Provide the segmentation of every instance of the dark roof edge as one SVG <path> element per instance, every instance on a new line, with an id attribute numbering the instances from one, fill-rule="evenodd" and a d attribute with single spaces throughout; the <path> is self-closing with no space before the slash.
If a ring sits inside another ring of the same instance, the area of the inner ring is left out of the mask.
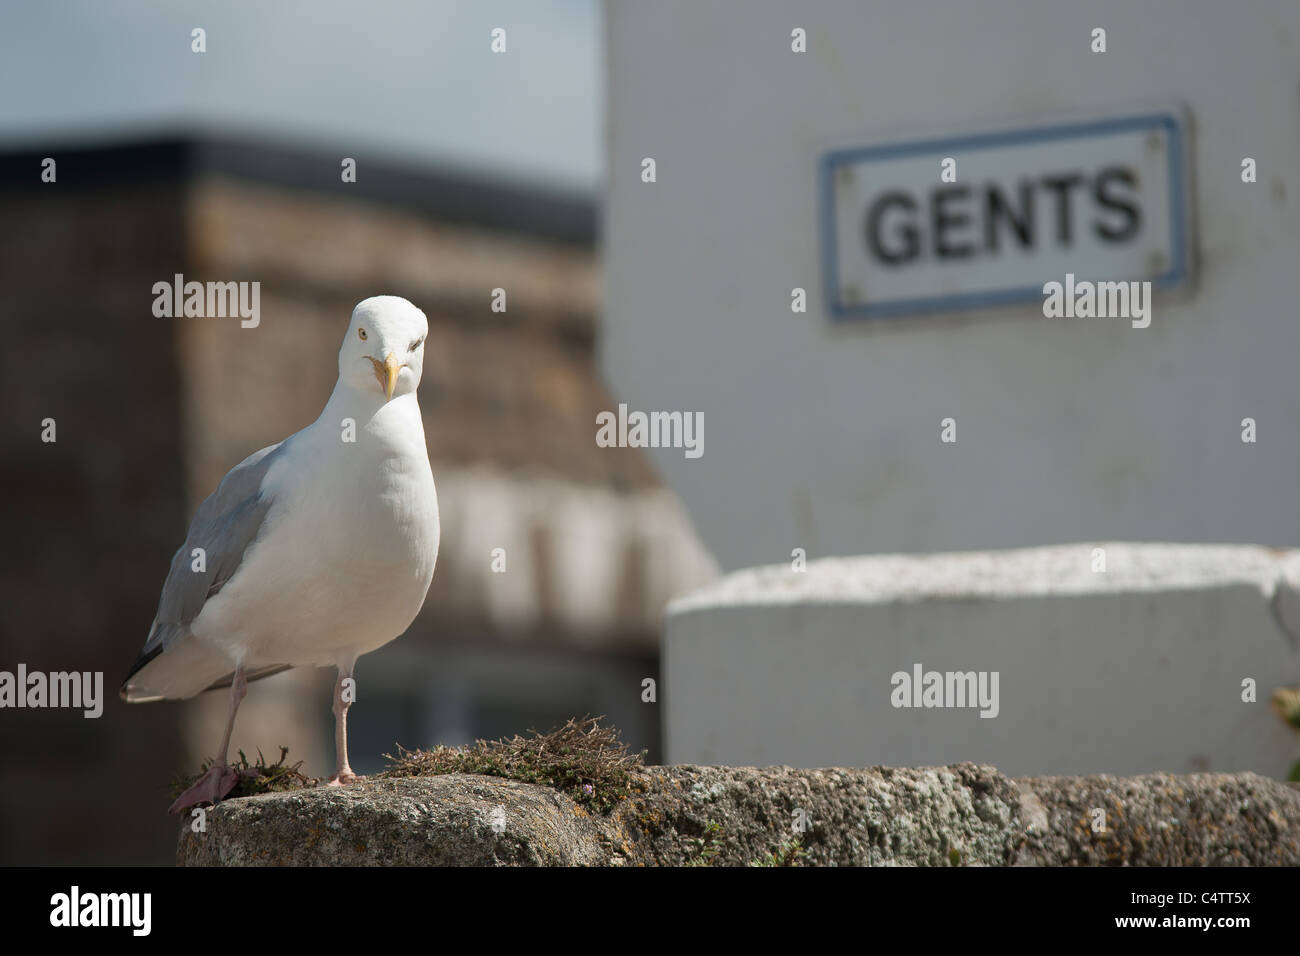
<path id="1" fill-rule="evenodd" d="M 99 145 L 60 137 L 43 147 L 0 143 L 0 188 L 27 185 L 50 188 L 40 182 L 41 158 L 51 155 L 58 160 L 58 186 L 136 184 L 146 181 L 176 183 L 205 174 L 216 174 L 297 190 L 380 203 L 423 214 L 440 221 L 460 223 L 579 245 L 595 244 L 597 218 L 595 200 L 583 193 L 446 167 L 422 169 L 418 164 L 315 144 L 276 142 L 258 136 L 197 133 L 193 134 L 153 134 Z M 346 156 L 358 160 L 357 182 L 344 184 L 341 179 L 341 161 Z"/>

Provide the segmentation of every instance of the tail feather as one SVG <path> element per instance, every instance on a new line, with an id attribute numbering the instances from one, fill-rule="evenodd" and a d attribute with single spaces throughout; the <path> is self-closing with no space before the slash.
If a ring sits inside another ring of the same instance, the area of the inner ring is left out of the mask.
<path id="1" fill-rule="evenodd" d="M 168 699 L 188 699 L 208 690 L 229 687 L 233 680 L 233 671 L 229 657 L 217 650 L 202 644 L 191 635 L 164 648 L 160 647 L 141 655 L 120 687 L 119 693 L 122 699 L 131 703 L 142 703 Z M 276 663 L 246 671 L 245 680 L 253 681 L 282 672 L 293 665 Z"/>

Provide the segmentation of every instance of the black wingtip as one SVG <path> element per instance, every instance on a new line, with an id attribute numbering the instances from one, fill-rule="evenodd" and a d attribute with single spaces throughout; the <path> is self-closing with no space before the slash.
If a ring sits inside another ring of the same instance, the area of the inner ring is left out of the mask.
<path id="1" fill-rule="evenodd" d="M 163 647 L 159 646 L 146 653 L 141 654 L 121 683 L 119 690 L 119 695 L 122 700 L 133 703 L 129 694 L 129 687 L 131 679 L 158 656 L 163 652 Z"/>

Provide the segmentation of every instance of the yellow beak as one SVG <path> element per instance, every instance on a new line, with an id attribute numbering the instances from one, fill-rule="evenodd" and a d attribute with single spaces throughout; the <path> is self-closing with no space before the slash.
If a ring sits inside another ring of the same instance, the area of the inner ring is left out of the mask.
<path id="1" fill-rule="evenodd" d="M 391 400 L 402 365 L 399 362 L 395 353 L 390 352 L 382 364 L 372 357 L 370 361 L 374 367 L 375 375 L 386 395 L 386 399 Z"/>

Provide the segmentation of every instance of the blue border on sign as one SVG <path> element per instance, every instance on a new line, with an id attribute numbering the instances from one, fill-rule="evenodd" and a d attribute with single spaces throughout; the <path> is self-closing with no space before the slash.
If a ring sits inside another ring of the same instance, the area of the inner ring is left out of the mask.
<path id="1" fill-rule="evenodd" d="M 925 298 L 900 299 L 882 303 L 847 306 L 839 300 L 838 250 L 835 232 L 833 184 L 837 167 L 866 160 L 882 160 L 943 150 L 949 153 L 1007 145 L 1077 138 L 1099 134 L 1163 127 L 1167 134 L 1173 261 L 1169 270 L 1150 281 L 1161 289 L 1182 285 L 1189 277 L 1185 206 L 1183 144 L 1184 123 L 1176 113 L 1160 112 L 1116 119 L 1073 123 L 1048 127 L 1034 127 L 965 136 L 896 143 L 879 146 L 835 150 L 822 155 L 819 165 L 824 294 L 834 320 L 893 317 L 944 311 L 954 311 L 1020 303 L 1043 297 L 1041 285 Z"/>

